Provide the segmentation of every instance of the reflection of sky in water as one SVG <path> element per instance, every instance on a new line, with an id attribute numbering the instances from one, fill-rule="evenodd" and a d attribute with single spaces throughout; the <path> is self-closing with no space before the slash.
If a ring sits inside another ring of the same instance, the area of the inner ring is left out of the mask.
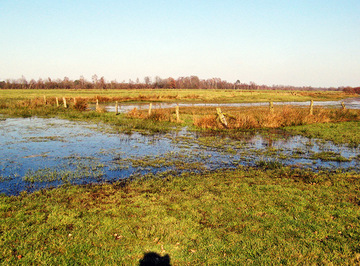
<path id="1" fill-rule="evenodd" d="M 152 109 L 169 108 L 175 108 L 178 104 L 180 108 L 181 107 L 246 107 L 263 106 L 267 106 L 270 104 L 267 102 L 256 103 L 177 103 L 152 103 Z M 341 104 L 343 101 L 348 109 L 360 109 L 360 98 L 349 98 L 344 100 L 336 101 L 314 101 L 314 106 L 332 106 L 341 108 Z M 139 110 L 149 109 L 149 103 L 120 103 L 118 111 L 121 112 L 127 112 L 135 108 L 135 107 Z M 280 105 L 303 106 L 309 106 L 311 102 L 307 101 L 305 102 L 273 102 L 274 105 Z M 115 105 L 107 105 L 106 110 L 110 112 L 115 112 Z"/>
<path id="2" fill-rule="evenodd" d="M 161 163 L 157 165 L 157 159 L 165 158 L 165 163 L 171 161 L 193 163 L 201 166 L 205 169 L 213 169 L 243 165 L 254 165 L 259 161 L 276 161 L 290 165 L 296 164 L 315 169 L 322 168 L 343 168 L 360 170 L 359 159 L 353 159 L 349 162 L 327 162 L 311 158 L 313 154 L 323 151 L 332 151 L 351 159 L 359 154 L 359 148 L 349 148 L 345 146 L 335 146 L 328 142 L 315 141 L 299 136 L 272 136 L 250 135 L 245 132 L 243 138 L 235 140 L 219 136 L 212 136 L 213 143 L 202 143 L 202 135 L 198 133 L 190 133 L 185 130 L 169 134 L 145 136 L 135 133 L 130 135 L 120 134 L 103 133 L 97 130 L 98 125 L 56 119 L 24 118 L 10 118 L 0 122 L 0 140 L 1 144 L 0 155 L 0 193 L 13 194 L 23 190 L 32 190 L 51 185 L 57 186 L 60 181 L 45 183 L 31 183 L 23 181 L 23 177 L 29 172 L 47 168 L 65 171 L 77 169 L 88 166 L 93 167 L 102 166 L 103 175 L 101 179 L 88 177 L 81 180 L 75 180 L 74 183 L 80 183 L 95 182 L 125 178 L 135 174 L 143 174 L 168 170 L 178 170 L 175 165 Z M 146 162 L 153 162 L 153 164 L 144 166 L 133 166 L 131 159 L 142 159 Z"/>

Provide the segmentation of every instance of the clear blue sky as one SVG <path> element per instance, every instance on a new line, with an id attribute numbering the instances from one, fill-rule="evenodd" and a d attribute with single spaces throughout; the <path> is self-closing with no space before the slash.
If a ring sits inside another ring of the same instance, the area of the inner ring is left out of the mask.
<path id="1" fill-rule="evenodd" d="M 54 1 L 36 0 L 30 1 L 0 0 L 0 80 L 20 78 L 23 74 L 28 80 L 48 77 L 77 79 L 82 75 L 90 81 L 93 74 L 104 76 L 107 81 L 114 80 L 120 81 L 139 78 L 159 76 L 163 78 L 196 75 L 203 79 L 217 77 L 232 82 L 239 80 L 247 83 L 253 80 L 256 84 L 334 87 L 343 86 L 360 86 L 360 0 L 354 0 L 273 0 L 250 0 L 246 1 L 238 0 L 182 0 L 152 1 L 130 0 L 119 1 L 107 0 L 72 0 Z"/>

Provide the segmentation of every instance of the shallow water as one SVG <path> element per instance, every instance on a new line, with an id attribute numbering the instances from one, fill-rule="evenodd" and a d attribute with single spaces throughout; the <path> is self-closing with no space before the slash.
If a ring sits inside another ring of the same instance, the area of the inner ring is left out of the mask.
<path id="1" fill-rule="evenodd" d="M 49 119 L 35 118 L 10 118 L 0 120 L 0 192 L 9 195 L 15 195 L 24 190 L 30 192 L 41 188 L 60 185 L 65 183 L 80 184 L 110 182 L 136 175 L 167 172 L 177 174 L 183 171 L 202 171 L 223 168 L 233 168 L 242 165 L 256 166 L 260 162 L 267 164 L 272 162 L 314 169 L 329 169 L 360 170 L 359 148 L 353 148 L 342 145 L 336 146 L 329 142 L 314 140 L 299 136 L 271 134 L 266 136 L 257 134 L 245 133 L 237 139 L 231 139 L 226 136 L 201 134 L 189 132 L 184 129 L 179 132 L 155 135 L 143 135 L 136 133 L 129 135 L 104 133 L 106 126 L 75 122 L 53 118 Z M 317 158 L 320 152 L 331 153 L 333 157 L 340 156 L 348 161 L 340 162 L 335 157 L 327 160 Z"/>
<path id="2" fill-rule="evenodd" d="M 153 103 L 152 106 L 153 109 L 168 108 L 174 108 L 178 105 L 180 107 L 250 107 L 263 106 L 267 106 L 270 104 L 267 102 L 259 102 L 255 103 L 177 103 Z M 328 106 L 337 107 L 341 108 L 341 104 L 343 101 L 348 109 L 360 109 L 360 98 L 349 98 L 344 100 L 336 101 L 314 101 L 314 106 Z M 122 113 L 128 112 L 136 108 L 139 110 L 144 110 L 149 108 L 149 103 L 120 103 L 118 111 Z M 272 104 L 277 105 L 304 106 L 309 106 L 310 102 L 275 102 Z M 109 112 L 115 112 L 115 105 L 108 105 L 104 108 Z"/>

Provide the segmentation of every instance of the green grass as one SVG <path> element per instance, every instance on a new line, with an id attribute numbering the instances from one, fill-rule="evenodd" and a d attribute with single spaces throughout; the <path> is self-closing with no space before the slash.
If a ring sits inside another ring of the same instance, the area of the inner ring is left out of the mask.
<path id="1" fill-rule="evenodd" d="M 151 177 L 110 185 L 80 187 L 72 186 L 28 194 L 24 193 L 17 197 L 0 196 L 0 251 L 0 262 L 5 265 L 23 264 L 50 265 L 136 265 L 145 252 L 153 251 L 163 255 L 169 253 L 172 265 L 241 265 L 246 264 L 263 265 L 273 264 L 294 265 L 329 264 L 342 265 L 359 263 L 360 251 L 360 191 L 359 174 L 345 173 L 316 173 L 286 168 L 263 170 L 250 168 L 201 174 L 185 174 L 178 177 L 168 176 L 164 178 Z"/>
<path id="2" fill-rule="evenodd" d="M 314 124 L 298 126 L 294 127 L 287 127 L 286 129 L 296 134 L 300 134 L 312 138 L 317 138 L 332 141 L 337 144 L 348 144 L 354 146 L 358 146 L 360 143 L 360 121 L 355 121 L 353 122 L 331 123 Z"/>
<path id="3" fill-rule="evenodd" d="M 356 95 L 348 94 L 338 91 L 299 91 L 301 92 L 287 91 L 259 90 L 253 91 L 231 90 L 221 90 L 181 89 L 144 89 L 138 90 L 134 89 L 120 90 L 45 90 L 36 90 L 32 89 L 26 90 L 17 90 L 1 90 L 0 100 L 6 99 L 8 101 L 13 99 L 18 100 L 33 99 L 38 98 L 43 99 L 43 96 L 50 97 L 68 97 L 66 98 L 81 97 L 91 99 L 99 98 L 103 97 L 104 100 L 110 100 L 113 98 L 126 101 L 148 101 L 185 102 L 251 102 L 284 101 L 310 101 L 311 99 L 319 101 L 324 100 L 338 100 L 350 97 L 355 97 Z"/>

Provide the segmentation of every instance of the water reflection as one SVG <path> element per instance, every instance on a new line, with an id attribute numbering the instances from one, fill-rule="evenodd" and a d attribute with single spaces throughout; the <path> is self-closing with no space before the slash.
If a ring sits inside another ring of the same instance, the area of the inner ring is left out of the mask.
<path id="1" fill-rule="evenodd" d="M 180 108 L 181 107 L 235 107 L 249 107 L 264 106 L 268 106 L 269 104 L 268 102 L 248 103 L 166 103 L 162 103 L 152 103 L 152 109 L 171 108 L 175 108 L 178 104 Z M 314 101 L 314 106 L 326 106 L 337 107 L 341 108 L 341 104 L 343 101 L 348 109 L 360 109 L 360 98 L 347 98 L 347 99 L 336 101 Z M 136 108 L 139 110 L 144 110 L 149 108 L 149 103 L 121 103 L 119 106 L 119 112 L 124 113 L 128 112 Z M 308 101 L 304 102 L 274 102 L 273 105 L 284 106 L 288 105 L 295 106 L 309 106 L 309 102 Z M 115 104 L 105 106 L 105 109 L 109 112 L 115 112 Z"/>

